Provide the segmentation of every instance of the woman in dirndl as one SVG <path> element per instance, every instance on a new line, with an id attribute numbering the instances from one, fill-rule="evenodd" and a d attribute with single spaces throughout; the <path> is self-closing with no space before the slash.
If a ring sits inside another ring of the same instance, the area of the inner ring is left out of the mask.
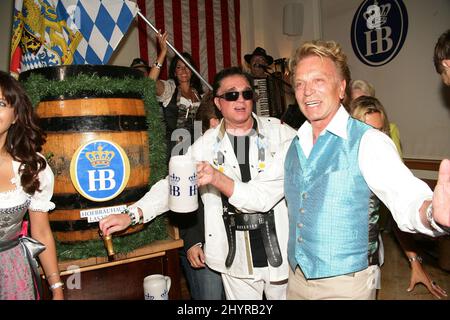
<path id="1" fill-rule="evenodd" d="M 45 133 L 37 126 L 38 121 L 30 100 L 18 81 L 5 72 L 0 71 L 0 300 L 32 300 L 42 298 L 40 275 L 39 275 L 37 258 L 44 272 L 54 299 L 63 299 L 63 286 L 58 269 L 55 245 L 48 218 L 48 211 L 54 209 L 55 205 L 50 200 L 53 193 L 54 176 L 44 157 L 39 153 L 45 141 Z M 28 231 L 27 222 L 29 220 L 31 237 L 27 236 Z M 23 219 L 28 212 L 28 220 Z"/>

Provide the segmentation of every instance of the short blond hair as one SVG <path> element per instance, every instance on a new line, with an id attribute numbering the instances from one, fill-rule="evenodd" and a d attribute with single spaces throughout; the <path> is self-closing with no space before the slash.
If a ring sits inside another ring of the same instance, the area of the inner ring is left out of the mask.
<path id="1" fill-rule="evenodd" d="M 359 89 L 360 90 L 364 93 L 365 96 L 375 97 L 375 89 L 373 85 L 367 81 L 359 79 L 351 81 L 350 86 L 351 90 Z"/>
<path id="2" fill-rule="evenodd" d="M 289 69 L 292 77 L 294 77 L 297 64 L 303 59 L 310 56 L 318 56 L 322 58 L 328 58 L 332 60 L 336 66 L 340 77 L 346 81 L 348 86 L 351 78 L 350 70 L 347 63 L 347 57 L 344 53 L 341 47 L 337 42 L 333 41 L 314 40 L 306 42 L 300 47 L 296 51 L 293 56 L 290 60 L 289 65 Z"/>

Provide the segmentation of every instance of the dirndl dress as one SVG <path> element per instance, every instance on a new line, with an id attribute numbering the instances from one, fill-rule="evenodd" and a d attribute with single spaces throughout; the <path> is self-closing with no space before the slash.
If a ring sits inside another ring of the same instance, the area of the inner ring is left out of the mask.
<path id="1" fill-rule="evenodd" d="M 34 300 L 39 298 L 36 289 L 37 284 L 33 275 L 33 269 L 30 264 L 36 260 L 30 258 L 30 252 L 33 256 L 33 250 L 40 244 L 26 236 L 26 228 L 23 228 L 23 220 L 25 215 L 28 210 L 41 212 L 44 214 L 56 206 L 50 200 L 53 193 L 53 183 L 54 179 L 53 174 L 48 165 L 45 170 L 40 172 L 39 176 L 40 184 L 40 190 L 33 195 L 26 194 L 20 185 L 20 177 L 18 171 L 20 163 L 13 161 L 13 168 L 15 175 L 11 182 L 16 186 L 12 191 L 0 192 L 0 300 Z"/>

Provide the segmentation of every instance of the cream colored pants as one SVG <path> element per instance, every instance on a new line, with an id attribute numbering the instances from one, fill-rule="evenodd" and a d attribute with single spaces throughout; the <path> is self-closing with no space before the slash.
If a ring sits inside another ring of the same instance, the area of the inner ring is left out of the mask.
<path id="1" fill-rule="evenodd" d="M 380 270 L 378 266 L 369 266 L 368 268 L 351 274 L 319 279 L 306 280 L 300 268 L 296 267 L 295 274 L 289 267 L 289 276 L 287 296 L 287 300 L 375 300 L 376 296 L 376 289 L 379 288 L 380 274 Z"/>
<path id="2" fill-rule="evenodd" d="M 254 268 L 254 279 L 249 279 L 237 278 L 226 274 L 222 274 L 222 279 L 227 300 L 262 300 L 264 292 L 267 300 L 286 300 L 287 280 L 274 283 L 275 282 L 270 282 L 269 273 L 269 267 L 263 268 Z"/>

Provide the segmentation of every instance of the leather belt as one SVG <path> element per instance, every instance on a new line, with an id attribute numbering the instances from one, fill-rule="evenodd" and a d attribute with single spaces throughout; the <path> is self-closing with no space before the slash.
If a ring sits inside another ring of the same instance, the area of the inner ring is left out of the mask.
<path id="1" fill-rule="evenodd" d="M 274 267 L 279 267 L 282 263 L 282 258 L 277 237 L 275 225 L 274 210 L 271 210 L 266 213 L 241 213 L 229 214 L 228 212 L 224 212 L 223 217 L 228 241 L 229 249 L 225 264 L 228 269 L 233 263 L 236 251 L 236 231 L 260 230 L 262 235 L 263 243 L 269 264 Z"/>

